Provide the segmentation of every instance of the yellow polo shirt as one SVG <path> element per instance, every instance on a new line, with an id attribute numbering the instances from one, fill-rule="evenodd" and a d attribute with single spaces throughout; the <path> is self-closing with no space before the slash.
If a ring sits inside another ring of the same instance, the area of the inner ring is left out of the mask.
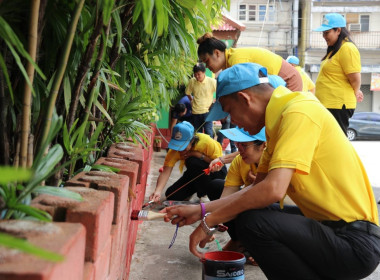
<path id="1" fill-rule="evenodd" d="M 251 185 L 252 183 L 251 179 L 249 178 L 248 174 L 252 169 L 252 173 L 256 175 L 257 174 L 257 170 L 255 164 L 248 164 L 244 162 L 240 154 L 234 158 L 234 159 L 229 167 L 224 186 L 227 187 L 235 187 L 244 185 L 245 187 Z"/>
<path id="2" fill-rule="evenodd" d="M 315 95 L 326 108 L 333 109 L 341 109 L 345 103 L 347 109 L 352 109 L 356 108 L 356 97 L 349 81 L 346 75 L 353 73 L 360 73 L 361 71 L 360 53 L 354 44 L 350 42 L 344 42 L 339 50 L 331 59 L 327 58 L 321 62 L 319 74 L 316 81 L 316 88 Z"/>
<path id="3" fill-rule="evenodd" d="M 193 94 L 193 99 L 191 103 L 192 107 L 192 114 L 203 114 L 208 112 L 210 107 L 213 102 L 213 97 L 216 90 L 216 80 L 212 78 L 206 76 L 202 82 L 197 81 L 195 77 L 190 80 L 188 85 L 186 89 L 186 95 L 190 95 Z"/>
<path id="4" fill-rule="evenodd" d="M 267 69 L 268 74 L 273 75 L 277 75 L 280 71 L 282 64 L 283 58 L 280 56 L 266 49 L 257 47 L 252 47 L 248 48 L 231 48 L 225 50 L 226 64 L 226 69 L 236 64 L 241 63 L 245 63 L 250 62 L 259 64 L 263 66 Z"/>
<path id="5" fill-rule="evenodd" d="M 216 140 L 212 139 L 209 135 L 201 133 L 196 134 L 199 138 L 199 140 L 196 144 L 191 150 L 200 152 L 206 156 L 212 159 L 218 158 L 223 155 L 221 145 Z M 180 160 L 181 162 L 179 167 L 182 173 L 182 171 L 185 161 L 181 156 L 179 151 L 169 149 L 169 150 L 165 158 L 164 165 L 170 167 L 174 167 L 176 163 Z"/>
<path id="6" fill-rule="evenodd" d="M 315 84 L 314 83 L 311 79 L 303 70 L 300 66 L 295 66 L 295 69 L 300 73 L 302 80 L 303 86 L 302 91 L 306 92 L 309 91 L 313 90 L 315 88 Z"/>
<path id="7" fill-rule="evenodd" d="M 281 86 L 275 89 L 267 106 L 265 120 L 267 147 L 264 151 L 257 172 L 267 172 L 276 168 L 290 168 L 295 170 L 287 194 L 295 202 L 306 217 L 318 220 L 343 220 L 347 222 L 358 220 L 366 220 L 378 225 L 378 214 L 377 207 L 373 192 L 364 167 L 354 148 L 342 131 L 333 116 L 311 93 L 297 92 L 292 92 Z"/>

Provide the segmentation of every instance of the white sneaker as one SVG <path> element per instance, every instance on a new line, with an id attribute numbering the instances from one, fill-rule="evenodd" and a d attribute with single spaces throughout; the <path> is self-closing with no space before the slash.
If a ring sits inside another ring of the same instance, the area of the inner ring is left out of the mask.
<path id="1" fill-rule="evenodd" d="M 193 203 L 199 203 L 199 198 L 197 197 L 197 193 L 195 193 L 190 197 L 189 201 Z"/>
<path id="2" fill-rule="evenodd" d="M 203 203 L 210 202 L 210 201 L 207 195 L 206 195 L 202 197 L 200 197 L 200 202 Z"/>

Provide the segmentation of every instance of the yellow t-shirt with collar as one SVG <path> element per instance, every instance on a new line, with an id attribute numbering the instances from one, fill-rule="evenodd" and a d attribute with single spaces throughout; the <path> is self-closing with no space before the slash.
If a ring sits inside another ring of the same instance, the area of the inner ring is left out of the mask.
<path id="1" fill-rule="evenodd" d="M 252 182 L 248 175 L 249 171 L 252 171 L 253 175 L 257 173 L 257 169 L 255 165 L 256 164 L 249 164 L 245 163 L 240 154 L 235 157 L 230 166 L 226 177 L 224 186 L 227 187 L 248 186 L 252 184 Z"/>
<path id="2" fill-rule="evenodd" d="M 214 159 L 223 156 L 222 149 L 220 143 L 210 137 L 209 135 L 201 133 L 195 133 L 199 138 L 199 140 L 191 150 L 200 152 L 209 158 Z M 181 161 L 179 168 L 182 172 L 185 161 L 181 156 L 179 151 L 169 149 L 169 150 L 165 158 L 164 165 L 170 167 L 174 167 L 177 161 Z"/>
<path id="3" fill-rule="evenodd" d="M 378 225 L 378 213 L 376 203 L 370 183 L 363 165 L 354 148 L 340 128 L 333 116 L 311 93 L 297 92 L 292 92 L 280 85 L 273 93 L 266 109 L 265 124 L 266 130 L 267 146 L 261 158 L 258 172 L 267 172 L 276 168 L 290 168 L 295 170 L 287 194 L 298 206 L 305 216 L 321 221 L 326 220 L 336 221 L 341 219 L 347 222 L 358 220 L 366 220 Z"/>
<path id="4" fill-rule="evenodd" d="M 302 80 L 303 86 L 302 91 L 306 92 L 309 91 L 310 91 L 315 88 L 315 84 L 314 83 L 311 79 L 303 70 L 300 66 L 295 66 L 296 70 L 300 73 Z"/>
<path id="5" fill-rule="evenodd" d="M 268 74 L 273 75 L 277 75 L 280 71 L 282 64 L 283 58 L 280 56 L 266 49 L 258 47 L 252 47 L 248 48 L 231 48 L 225 50 L 226 64 L 226 69 L 236 64 L 241 63 L 245 63 L 250 62 L 259 64 L 263 66 L 267 69 Z"/>
<path id="6" fill-rule="evenodd" d="M 360 54 L 356 46 L 351 42 L 344 42 L 339 50 L 331 59 L 327 58 L 321 62 L 320 69 L 316 82 L 316 86 L 315 95 L 326 108 L 333 109 L 341 109 L 344 103 L 347 109 L 356 109 L 356 97 L 353 89 L 346 75 L 353 73 L 360 73 L 361 69 Z"/>
<path id="7" fill-rule="evenodd" d="M 213 103 L 214 93 L 216 90 L 216 79 L 205 76 L 204 80 L 200 83 L 195 77 L 191 78 L 185 92 L 187 96 L 193 94 L 193 99 L 191 103 L 192 107 L 192 114 L 203 114 L 208 112 L 211 105 Z"/>

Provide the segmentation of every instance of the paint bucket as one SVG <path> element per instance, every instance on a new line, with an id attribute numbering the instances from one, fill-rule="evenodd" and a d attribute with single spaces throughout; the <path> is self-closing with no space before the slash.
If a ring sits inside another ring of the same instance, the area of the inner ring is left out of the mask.
<path id="1" fill-rule="evenodd" d="M 241 253 L 230 251 L 215 251 L 211 252 L 206 252 L 203 260 L 202 275 L 202 280 L 216 280 L 220 279 L 229 280 L 244 280 L 244 265 L 246 261 L 245 256 Z"/>

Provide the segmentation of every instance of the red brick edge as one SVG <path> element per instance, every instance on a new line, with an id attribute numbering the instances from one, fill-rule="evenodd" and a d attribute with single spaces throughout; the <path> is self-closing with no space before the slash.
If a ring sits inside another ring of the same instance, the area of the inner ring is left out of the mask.
<path id="1" fill-rule="evenodd" d="M 60 263 L 51 263 L 33 256 L 20 253 L 0 246 L 0 255 L 5 256 L 0 264 L 0 279 L 23 280 L 34 279 L 49 280 L 72 279 L 76 280 L 115 279 L 128 279 L 131 261 L 134 250 L 137 235 L 138 223 L 130 220 L 131 210 L 141 209 L 145 194 L 146 184 L 153 152 L 153 140 L 157 128 L 152 124 L 152 130 L 147 132 L 148 141 L 143 144 L 135 144 L 131 142 L 119 143 L 112 145 L 107 156 L 98 160 L 96 164 L 114 167 L 120 170 L 117 174 L 99 171 L 81 172 L 67 182 L 64 187 L 82 195 L 83 201 L 77 201 L 45 195 L 38 196 L 32 202 L 32 206 L 47 211 L 53 218 L 53 223 L 31 222 L 37 230 L 25 230 L 24 221 L 8 221 L 0 222 L 0 231 L 23 237 L 33 244 L 62 254 L 66 259 Z M 41 231 L 43 227 L 52 227 L 51 232 Z M 11 226 L 18 223 L 17 227 Z"/>

